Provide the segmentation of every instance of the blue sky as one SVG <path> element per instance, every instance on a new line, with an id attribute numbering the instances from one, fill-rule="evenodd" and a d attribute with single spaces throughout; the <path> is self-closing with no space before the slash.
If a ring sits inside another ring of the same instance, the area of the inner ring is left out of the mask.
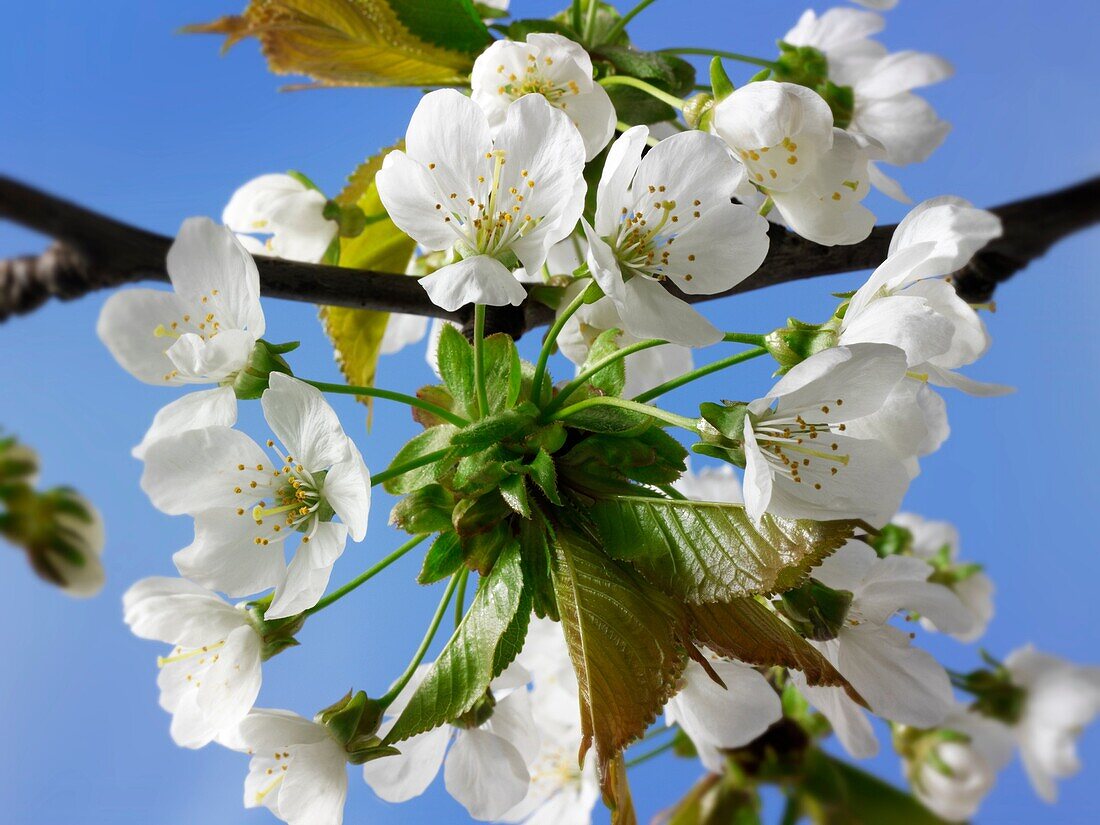
<path id="1" fill-rule="evenodd" d="M 94 323 L 106 295 L 98 294 L 0 325 L 0 424 L 40 450 L 47 484 L 69 483 L 84 491 L 104 512 L 108 533 L 106 590 L 92 602 L 73 602 L 35 580 L 17 553 L 0 550 L 0 600 L 8 617 L 0 643 L 0 812 L 11 823 L 260 823 L 269 816 L 239 808 L 245 759 L 214 748 L 192 753 L 172 746 L 154 688 L 157 645 L 131 638 L 121 621 L 120 595 L 138 577 L 172 572 L 170 553 L 189 542 L 189 524 L 155 512 L 138 488 L 139 465 L 128 455 L 157 408 L 175 394 L 139 384 L 119 369 L 94 337 Z M 178 26 L 239 10 L 242 0 L 194 0 L 186 4 L 40 1 L 8 7 L 0 39 L 0 170 L 140 225 L 172 234 L 186 215 L 217 215 L 235 186 L 258 173 L 298 168 L 332 193 L 356 163 L 400 135 L 419 93 L 407 90 L 331 90 L 282 94 L 251 43 L 220 57 L 215 39 L 176 35 Z M 983 644 L 1000 656 L 1024 641 L 1077 660 L 1100 662 L 1091 610 L 1100 566 L 1095 551 L 1095 442 L 1090 411 L 1098 407 L 1095 274 L 1100 237 L 1094 230 L 1066 241 L 998 293 L 998 312 L 988 320 L 996 346 L 971 375 L 1018 386 L 1017 394 L 996 400 L 949 396 L 953 436 L 912 487 L 906 509 L 959 524 L 965 557 L 985 564 L 997 583 L 997 617 Z M 956 63 L 958 76 L 926 93 L 955 131 L 928 163 L 898 175 L 916 199 L 951 192 L 985 206 L 1056 187 L 1095 173 L 1100 163 L 1096 95 L 1098 14 L 1093 0 L 1035 3 L 988 0 L 902 0 L 882 38 L 888 46 L 936 51 Z M 386 580 L 312 619 L 299 638 L 304 644 L 267 664 L 261 704 L 311 713 L 354 686 L 378 693 L 403 666 L 438 595 L 415 584 L 415 553 L 387 573 Z M 631 27 L 639 46 L 699 45 L 768 56 L 805 4 L 661 0 Z M 1063 785 L 1061 807 L 1049 810 L 1034 797 L 1017 762 L 1003 774 L 978 822 L 1095 822 L 1100 811 L 1090 778 L 1100 772 L 1100 733 L 1093 729 L 1081 740 L 1085 774 Z M 833 305 L 829 292 L 855 288 L 864 276 L 852 274 L 760 292 L 709 305 L 711 316 L 723 328 L 766 332 L 789 316 L 824 319 Z M 303 340 L 293 362 L 298 375 L 337 381 L 330 351 L 308 304 L 267 302 L 269 338 Z M 352 774 L 348 822 L 411 823 L 457 820 L 462 812 L 437 783 L 421 800 L 398 807 L 379 802 Z M 415 429 L 402 409 L 380 404 L 368 434 L 363 407 L 341 398 L 333 401 L 373 467 L 382 467 Z M 639 807 L 648 816 L 683 793 L 699 772 L 691 763 L 665 760 L 638 769 L 633 780 Z M 766 366 L 755 363 L 667 398 L 673 409 L 689 414 L 701 398 L 753 397 L 769 386 Z M 333 582 L 350 578 L 401 542 L 384 524 L 391 501 L 378 493 L 369 538 L 344 554 Z M 382 363 L 380 384 L 408 392 L 430 378 L 418 346 Z M 0 223 L 0 256 L 37 251 L 44 239 Z M 956 670 L 974 666 L 978 651 L 938 638 L 928 645 Z M 513 0 L 520 16 L 545 16 L 557 3 Z M 893 781 L 900 771 L 888 748 L 870 767 Z M 904 208 L 872 195 L 880 221 L 897 220 Z M 242 423 L 259 432 L 252 409 Z"/>

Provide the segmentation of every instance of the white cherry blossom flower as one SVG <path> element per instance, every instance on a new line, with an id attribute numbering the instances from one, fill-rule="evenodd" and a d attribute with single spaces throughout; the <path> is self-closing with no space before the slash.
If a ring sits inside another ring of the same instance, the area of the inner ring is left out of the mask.
<path id="1" fill-rule="evenodd" d="M 742 486 L 732 466 L 728 464 L 704 467 L 696 473 L 689 464 L 687 472 L 673 484 L 682 494 L 693 500 L 737 504 L 744 503 Z"/>
<path id="2" fill-rule="evenodd" d="M 792 368 L 765 397 L 750 402 L 744 425 L 745 474 L 744 479 L 746 510 L 756 520 L 766 511 L 787 518 L 861 518 L 881 525 L 896 511 L 910 479 L 902 460 L 887 443 L 852 437 L 847 431 L 849 423 L 879 411 L 905 373 L 905 355 L 897 347 L 864 344 L 850 347 L 835 347 L 819 352 Z"/>
<path id="3" fill-rule="evenodd" d="M 916 557 L 929 562 L 946 550 L 947 561 L 957 562 L 960 543 L 958 530 L 949 522 L 928 520 L 918 515 L 907 513 L 898 513 L 891 522 L 909 530 L 912 535 L 912 553 Z M 992 580 L 980 569 L 951 584 L 950 587 L 973 617 L 972 627 L 963 632 L 950 634 L 962 642 L 974 642 L 983 635 L 994 614 L 993 598 L 994 586 Z M 931 631 L 937 630 L 934 623 L 926 617 L 922 617 L 921 623 L 924 628 Z"/>
<path id="4" fill-rule="evenodd" d="M 167 256 L 167 268 L 174 291 L 139 289 L 121 291 L 110 297 L 104 305 L 97 324 L 97 334 L 121 366 L 143 382 L 160 385 L 230 383 L 247 363 L 256 341 L 264 334 L 265 322 L 259 299 L 259 279 L 254 260 L 230 231 L 205 218 L 186 219 Z"/>
<path id="5" fill-rule="evenodd" d="M 524 799 L 530 783 L 528 767 L 536 757 L 539 745 L 526 684 L 528 677 L 522 669 L 513 666 L 489 686 L 496 700 L 490 718 L 478 727 L 460 727 L 446 724 L 396 743 L 401 754 L 366 762 L 363 767 L 363 778 L 379 797 L 389 802 L 403 802 L 422 794 L 435 778 L 443 765 L 445 788 L 474 819 L 497 820 Z M 423 664 L 388 709 L 391 718 L 380 727 L 380 736 L 388 733 L 430 668 Z"/>
<path id="6" fill-rule="evenodd" d="M 290 825 L 342 825 L 347 791 L 346 752 L 323 726 L 285 710 L 255 708 L 241 722 L 232 739 L 232 747 L 250 754 L 249 771 L 244 784 L 244 804 L 246 808 L 265 807 L 274 815 Z"/>
<path id="7" fill-rule="evenodd" d="M 1076 748 L 1076 740 L 1085 727 L 1091 723 L 1100 711 L 1100 667 L 1080 666 L 1041 652 L 1029 645 L 1011 652 L 1004 662 L 1014 684 L 1024 689 L 1026 693 L 1022 715 L 1013 730 L 1029 778 L 1037 794 L 1047 802 L 1055 803 L 1057 796 L 1056 780 L 1067 778 L 1077 773 L 1081 767 Z"/>
<path id="8" fill-rule="evenodd" d="M 786 34 L 784 41 L 793 45 L 815 47 L 828 59 L 829 79 L 838 85 L 851 87 L 855 104 L 847 131 L 873 139 L 884 148 L 884 161 L 901 166 L 924 161 L 946 138 L 951 126 L 939 118 L 927 101 L 913 94 L 912 89 L 937 83 L 950 77 L 954 70 L 947 61 L 934 55 L 910 51 L 888 53 L 885 47 L 869 38 L 884 28 L 886 21 L 877 13 L 846 8 L 833 8 L 819 16 L 811 10 L 804 12 L 797 25 Z M 902 201 L 909 201 L 900 185 L 872 165 L 870 172 L 871 182 L 888 195 Z"/>
<path id="9" fill-rule="evenodd" d="M 713 129 L 730 147 L 746 169 L 748 180 L 771 194 L 791 191 L 802 183 L 832 146 L 834 135 L 832 113 L 828 105 L 816 92 L 799 85 L 762 80 L 742 86 L 716 105 L 712 111 Z"/>
<path id="10" fill-rule="evenodd" d="M 212 389 L 191 392 L 161 408 L 154 417 L 153 422 L 140 443 L 132 449 L 131 454 L 141 461 L 151 445 L 162 438 L 190 430 L 196 430 L 211 426 L 233 427 L 237 420 L 237 397 L 231 385 Z"/>
<path id="11" fill-rule="evenodd" d="M 406 151 L 389 152 L 376 179 L 379 194 L 393 222 L 429 251 L 452 251 L 456 260 L 420 280 L 434 304 L 451 311 L 470 303 L 493 305 L 520 305 L 527 293 L 505 264 L 516 258 L 529 273 L 541 270 L 550 246 L 572 233 L 583 207 L 586 186 L 582 176 L 585 154 L 582 138 L 565 114 L 552 107 L 542 95 L 526 95 L 510 105 L 494 141 L 488 120 L 476 103 L 454 90 L 439 90 L 424 96 L 413 115 L 406 136 Z"/>
<path id="12" fill-rule="evenodd" d="M 740 747 L 754 740 L 783 716 L 779 695 L 762 674 L 754 668 L 741 662 L 724 660 L 710 655 L 710 664 L 726 686 L 718 685 L 700 664 L 690 660 L 682 677 L 683 687 L 665 706 L 666 725 L 679 724 L 695 745 L 704 766 L 713 773 L 722 773 L 726 767 L 722 750 Z"/>
<path id="13" fill-rule="evenodd" d="M 1005 725 L 977 714 L 960 705 L 944 721 L 940 728 L 963 735 L 963 739 L 948 739 L 937 743 L 931 749 L 935 759 L 925 759 L 917 764 L 906 766 L 914 794 L 937 815 L 951 822 L 963 822 L 973 817 L 994 785 L 998 774 L 1011 760 L 1013 749 L 1012 734 Z"/>
<path id="14" fill-rule="evenodd" d="M 170 515 L 187 514 L 195 517 L 195 541 L 173 557 L 180 573 L 204 585 L 239 597 L 275 587 L 274 601 L 265 613 L 270 618 L 287 617 L 313 606 L 324 592 L 334 564 L 343 551 L 349 533 L 356 542 L 365 536 L 370 503 L 370 478 L 359 451 L 344 432 L 336 415 L 316 388 L 276 372 L 261 400 L 266 420 L 282 446 L 274 458 L 247 435 L 225 426 L 211 426 L 162 438 L 148 447 L 142 485 L 155 506 Z M 302 539 L 289 566 L 285 562 L 283 542 L 296 535 Z"/>
<path id="15" fill-rule="evenodd" d="M 582 221 L 589 244 L 587 262 L 591 274 L 614 304 L 626 332 L 639 339 L 660 338 L 685 346 L 703 346 L 720 341 L 722 333 L 693 308 L 663 287 L 668 280 L 685 294 L 713 294 L 731 288 L 754 272 L 767 254 L 767 222 L 749 208 L 730 202 L 739 182 L 739 170 L 720 141 L 699 131 L 685 132 L 662 141 L 642 157 L 648 129 L 640 125 L 625 132 L 610 149 L 599 185 L 594 228 Z"/>
<path id="16" fill-rule="evenodd" d="M 854 244 L 864 240 L 874 227 L 875 215 L 861 203 L 869 191 L 869 164 L 872 156 L 878 153 L 878 149 L 839 129 L 834 129 L 833 143 L 801 182 L 791 190 L 770 192 L 776 210 L 791 230 L 811 241 L 826 246 Z"/>
<path id="17" fill-rule="evenodd" d="M 485 112 L 495 133 L 503 127 L 510 103 L 528 94 L 540 95 L 567 115 L 581 133 L 588 160 L 594 159 L 613 137 L 617 117 L 611 100 L 602 86 L 594 82 L 591 58 L 582 47 L 561 35 L 550 33 L 531 33 L 524 43 L 507 40 L 497 40 L 477 58 L 470 75 L 472 98 Z"/>
<path id="18" fill-rule="evenodd" d="M 249 181 L 235 191 L 223 212 L 222 222 L 241 236 L 242 242 L 253 247 L 254 252 L 302 262 L 316 263 L 321 261 L 338 232 L 338 222 L 326 218 L 323 213 L 327 200 L 322 193 L 290 174 L 265 174 Z M 264 242 L 258 242 L 254 235 L 266 235 Z"/>
<path id="19" fill-rule="evenodd" d="M 594 808 L 601 798 L 593 751 L 587 754 L 583 766 L 578 765 L 577 756 L 581 739 L 581 727 L 578 686 L 560 625 L 547 619 L 532 619 L 525 645 L 517 661 L 531 674 L 530 701 L 539 738 L 539 750 L 529 769 L 531 781 L 527 795 L 519 804 L 499 818 L 504 822 L 521 822 L 525 825 L 590 825 Z"/>
<path id="20" fill-rule="evenodd" d="M 160 705 L 172 715 L 171 736 L 178 745 L 190 748 L 202 747 L 220 735 L 232 731 L 252 709 L 261 685 L 262 642 L 242 608 L 233 607 L 213 593 L 184 579 L 155 577 L 140 580 L 125 593 L 123 600 L 125 620 L 136 636 L 174 645 L 168 656 L 158 657 Z"/>
<path id="21" fill-rule="evenodd" d="M 953 387 L 978 395 L 1002 394 L 1006 388 L 973 381 L 953 371 L 979 359 L 990 346 L 990 338 L 978 313 L 961 299 L 943 278 L 966 265 L 980 249 L 1003 232 L 999 218 L 956 197 L 938 197 L 919 204 L 899 224 L 891 240 L 887 258 L 852 297 L 845 312 L 839 341 L 843 345 L 866 342 L 891 344 L 905 350 L 910 372 L 934 385 Z"/>
<path id="22" fill-rule="evenodd" d="M 910 645 L 910 635 L 886 623 L 900 610 L 914 610 L 933 619 L 940 627 L 954 632 L 970 626 L 971 617 L 953 593 L 944 586 L 927 581 L 932 569 L 924 562 L 911 557 L 891 556 L 881 560 L 870 548 L 859 542 L 849 542 L 814 570 L 813 577 L 829 588 L 852 592 L 853 598 L 839 635 L 828 641 L 811 641 L 863 697 L 875 714 L 895 722 L 928 729 L 941 724 L 954 705 L 950 682 L 944 668 L 930 655 Z M 856 758 L 865 758 L 877 752 L 878 744 L 864 712 L 841 688 L 809 686 L 801 673 L 791 670 L 790 677 L 808 700 L 829 720 L 843 746 Z"/>

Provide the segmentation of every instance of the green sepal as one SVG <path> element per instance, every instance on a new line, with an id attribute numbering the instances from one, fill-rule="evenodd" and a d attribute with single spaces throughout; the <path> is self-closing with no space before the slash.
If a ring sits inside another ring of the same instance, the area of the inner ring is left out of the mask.
<path id="1" fill-rule="evenodd" d="M 423 561 L 421 570 L 417 578 L 417 582 L 422 585 L 429 585 L 449 577 L 460 569 L 463 563 L 463 554 L 459 538 L 454 532 L 445 532 L 436 538 L 431 545 Z"/>
<path id="2" fill-rule="evenodd" d="M 853 594 L 846 590 L 835 590 L 812 578 L 800 586 L 786 591 L 781 596 L 777 608 L 805 638 L 820 642 L 830 641 L 836 638 L 842 628 L 853 599 Z"/>
<path id="3" fill-rule="evenodd" d="M 261 660 L 266 661 L 290 647 L 298 646 L 299 642 L 294 637 L 301 629 L 307 618 L 303 613 L 283 618 L 269 620 L 265 618 L 265 611 L 270 606 L 274 593 L 269 595 L 248 603 L 248 619 L 254 630 L 261 640 Z"/>
<path id="4" fill-rule="evenodd" d="M 260 398 L 269 385 L 270 373 L 277 372 L 292 375 L 292 369 L 282 355 L 297 349 L 299 342 L 290 342 L 282 344 L 272 344 L 260 338 L 255 344 L 245 367 L 232 378 L 231 385 L 237 398 L 241 400 L 252 400 Z"/>
<path id="5" fill-rule="evenodd" d="M 720 102 L 733 93 L 736 87 L 727 73 L 720 57 L 715 56 L 710 63 L 709 72 L 712 92 L 715 99 Z"/>
<path id="6" fill-rule="evenodd" d="M 345 748 L 355 740 L 368 740 L 374 737 L 381 723 L 385 708 L 378 700 L 370 699 L 364 691 L 350 692 L 332 705 L 318 712 L 313 719 L 316 723 L 326 728 L 331 736 Z"/>
<path id="7" fill-rule="evenodd" d="M 451 516 L 455 503 L 454 495 L 438 484 L 431 484 L 412 492 L 398 502 L 390 512 L 389 524 L 413 535 L 443 531 L 451 529 L 452 523 Z"/>
<path id="8" fill-rule="evenodd" d="M 913 536 L 910 530 L 899 525 L 887 524 L 879 530 L 878 534 L 870 537 L 869 542 L 871 546 L 882 559 L 892 555 L 909 555 L 913 544 Z"/>
<path id="9" fill-rule="evenodd" d="M 338 227 L 338 238 L 355 238 L 362 234 L 365 228 L 372 222 L 386 219 L 385 214 L 369 219 L 360 207 L 354 204 L 343 205 L 333 200 L 328 200 L 325 205 L 322 214 L 324 218 L 336 222 Z"/>
<path id="10" fill-rule="evenodd" d="M 781 53 L 775 62 L 774 79 L 778 81 L 794 83 L 816 90 L 828 80 L 828 60 L 821 51 L 811 46 L 796 46 L 781 40 L 777 44 Z"/>
<path id="11" fill-rule="evenodd" d="M 373 737 L 367 740 L 365 746 L 358 746 L 357 742 L 349 743 L 347 750 L 348 754 L 347 758 L 349 763 L 356 765 L 361 765 L 379 758 L 394 756 L 398 756 L 402 753 L 398 748 L 381 745 L 381 738 Z"/>
<path id="12" fill-rule="evenodd" d="M 836 346 L 839 338 L 838 321 L 833 319 L 823 324 L 811 324 L 788 317 L 787 326 L 773 331 L 765 336 L 765 346 L 781 367 L 779 372 L 783 373 L 820 351 Z"/>

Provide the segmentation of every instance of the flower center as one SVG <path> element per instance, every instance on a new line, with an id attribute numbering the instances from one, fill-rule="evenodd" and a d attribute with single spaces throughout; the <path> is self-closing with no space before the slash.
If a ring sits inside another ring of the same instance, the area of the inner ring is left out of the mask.
<path id="1" fill-rule="evenodd" d="M 747 148 L 737 148 L 737 153 L 748 171 L 753 182 L 763 188 L 780 185 L 797 170 L 804 165 L 798 154 L 798 144 L 793 141 L 790 136 L 786 136 L 780 143 L 769 147 Z"/>
<path id="2" fill-rule="evenodd" d="M 527 55 L 528 64 L 522 76 L 518 76 L 514 72 L 508 73 L 503 63 L 497 67 L 497 74 L 501 76 L 501 84 L 497 87 L 498 94 L 515 100 L 528 94 L 540 94 L 552 104 L 562 109 L 567 109 L 567 104 L 563 100 L 567 95 L 580 95 L 580 89 L 576 81 L 570 80 L 561 85 L 543 75 L 536 55 Z M 548 67 L 553 66 L 553 58 L 545 57 L 542 62 Z"/>
<path id="3" fill-rule="evenodd" d="M 839 443 L 828 438 L 834 431 L 843 432 L 846 428 L 846 424 L 811 423 L 800 414 L 793 417 L 771 416 L 766 415 L 753 423 L 753 432 L 766 459 L 778 472 L 788 475 L 793 482 L 800 484 L 806 482 L 805 476 L 813 477 L 809 482 L 815 490 L 821 490 L 825 479 L 837 476 L 849 464 L 850 456 L 839 452 Z M 828 414 L 830 405 L 822 405 L 822 412 Z M 844 403 L 840 397 L 834 404 L 839 407 Z"/>
<path id="4" fill-rule="evenodd" d="M 458 237 L 457 250 L 465 257 L 483 254 L 498 258 L 509 251 L 513 244 L 536 227 L 542 219 L 528 212 L 528 201 L 537 189 L 538 183 L 526 168 L 520 171 L 518 180 L 505 173 L 507 150 L 496 149 L 485 154 L 483 159 L 491 163 L 485 174 L 478 175 L 470 195 L 463 202 L 458 192 L 452 192 L 435 204 L 435 208 L 445 222 Z M 430 172 L 436 168 L 436 163 L 428 163 Z"/>
<path id="5" fill-rule="evenodd" d="M 614 234 L 606 239 L 612 247 L 621 266 L 627 276 L 640 275 L 662 282 L 674 273 L 689 281 L 694 278 L 690 272 L 672 273 L 671 247 L 691 221 L 700 218 L 702 202 L 697 199 L 693 201 L 691 211 L 681 210 L 677 201 L 663 197 L 668 186 L 661 184 L 646 187 L 651 198 L 644 205 L 636 203 L 634 212 L 623 206 L 620 215 L 620 221 Z M 689 251 L 685 260 L 692 262 L 696 260 L 694 252 Z"/>
<path id="6" fill-rule="evenodd" d="M 256 755 L 252 758 L 257 761 L 256 768 L 269 779 L 255 794 L 255 804 L 262 804 L 265 798 L 277 788 L 285 778 L 292 757 L 288 749 L 281 752 L 276 752 L 273 759 Z"/>
<path id="7" fill-rule="evenodd" d="M 185 334 L 191 334 L 198 335 L 204 342 L 210 340 L 221 330 L 222 326 L 215 311 L 219 290 L 213 289 L 209 295 L 200 296 L 200 309 L 196 314 L 184 313 L 179 320 L 170 322 L 168 326 L 162 323 L 157 325 L 153 330 L 152 334 L 158 338 L 179 338 Z M 174 369 L 164 375 L 164 380 L 168 381 L 179 376 L 179 369 Z"/>
<path id="8" fill-rule="evenodd" d="M 296 531 L 306 533 L 302 540 L 308 544 L 327 506 L 322 494 L 324 471 L 310 472 L 289 453 L 283 453 L 283 461 L 276 463 L 271 471 L 272 480 L 264 488 L 273 492 L 274 501 L 270 506 L 266 500 L 261 500 L 251 508 L 240 506 L 236 511 L 239 517 L 251 516 L 257 526 L 269 526 L 269 532 L 254 536 L 254 545 L 267 547 L 270 543 L 284 540 Z M 247 490 L 259 490 L 261 485 L 255 478 L 256 473 L 267 473 L 265 464 L 258 464 L 253 468 L 238 463 L 237 471 L 254 477 L 250 480 L 233 486 L 234 495 L 244 495 Z M 276 443 L 269 439 L 266 446 L 273 449 Z"/>
<path id="9" fill-rule="evenodd" d="M 225 645 L 225 639 L 212 644 L 192 649 L 188 649 L 181 647 L 175 647 L 169 657 L 157 657 L 157 668 L 163 668 L 186 662 L 190 664 L 183 676 L 185 681 L 198 689 L 202 684 L 202 678 L 206 671 L 219 660 L 220 654 L 216 652 Z"/>

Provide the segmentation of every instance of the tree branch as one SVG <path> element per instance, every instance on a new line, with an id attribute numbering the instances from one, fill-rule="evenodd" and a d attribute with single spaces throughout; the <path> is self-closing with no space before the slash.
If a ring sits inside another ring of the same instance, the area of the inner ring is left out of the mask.
<path id="1" fill-rule="evenodd" d="M 164 263 L 171 238 L 134 227 L 5 177 L 0 177 L 0 217 L 53 237 L 57 242 L 43 254 L 0 261 L 0 323 L 13 315 L 29 313 L 53 297 L 68 301 L 96 290 L 141 281 L 168 281 Z M 961 296 L 972 303 L 988 300 L 996 286 L 1039 257 L 1061 238 L 1100 221 L 1100 176 L 1064 189 L 992 208 L 1004 223 L 1004 236 L 992 242 L 953 278 Z M 448 313 L 433 305 L 415 279 L 408 276 L 302 263 L 257 256 L 263 295 L 314 303 L 438 317 L 466 323 L 469 312 Z M 873 268 L 885 259 L 894 226 L 877 226 L 865 241 L 851 246 L 821 247 L 775 225 L 770 229 L 771 247 L 765 262 L 755 274 L 725 294 L 683 296 L 689 301 L 698 302 L 807 278 Z M 507 331 L 515 337 L 552 319 L 553 310 L 530 298 L 523 306 L 495 308 L 486 322 L 494 331 Z"/>

